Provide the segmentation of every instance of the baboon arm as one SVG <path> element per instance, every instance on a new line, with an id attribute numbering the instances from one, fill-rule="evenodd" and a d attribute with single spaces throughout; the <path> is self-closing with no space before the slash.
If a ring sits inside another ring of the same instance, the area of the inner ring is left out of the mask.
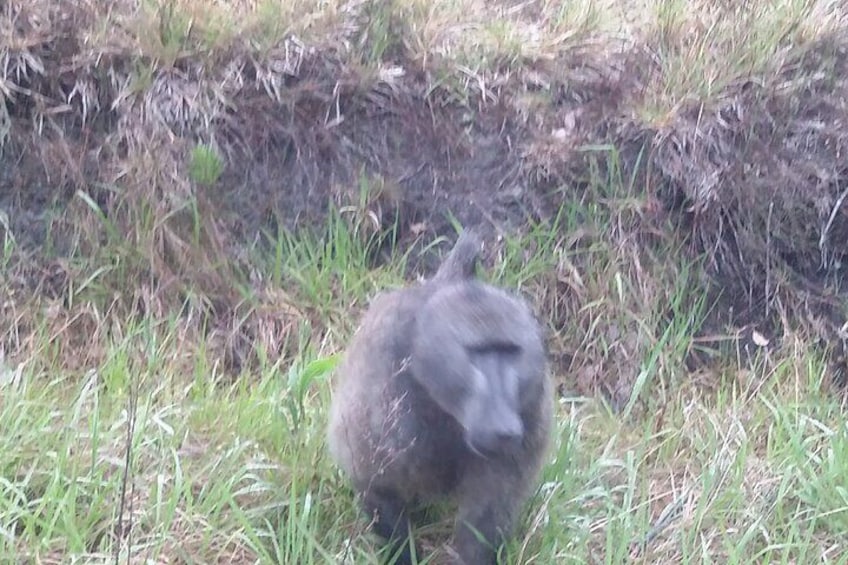
<path id="1" fill-rule="evenodd" d="M 517 470 L 498 467 L 493 469 L 487 469 L 478 474 L 469 475 L 469 479 L 462 484 L 459 512 L 455 529 L 455 549 L 465 565 L 497 565 L 498 550 L 512 531 L 517 513 L 525 498 L 526 480 Z"/>
<path id="2" fill-rule="evenodd" d="M 411 532 L 411 525 L 402 499 L 394 494 L 377 488 L 368 488 L 363 492 L 362 503 L 366 514 L 371 521 L 372 530 L 387 542 L 387 557 L 391 561 L 394 557 L 398 557 L 392 562 L 396 565 L 412 565 Z"/>

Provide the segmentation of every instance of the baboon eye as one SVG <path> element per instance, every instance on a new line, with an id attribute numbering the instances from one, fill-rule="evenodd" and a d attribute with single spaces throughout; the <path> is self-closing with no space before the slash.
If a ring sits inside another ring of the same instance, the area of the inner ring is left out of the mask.
<path id="1" fill-rule="evenodd" d="M 510 357 L 517 356 L 521 351 L 521 347 L 517 344 L 506 341 L 493 341 L 469 347 L 468 350 L 473 355 L 494 355 L 502 357 Z"/>

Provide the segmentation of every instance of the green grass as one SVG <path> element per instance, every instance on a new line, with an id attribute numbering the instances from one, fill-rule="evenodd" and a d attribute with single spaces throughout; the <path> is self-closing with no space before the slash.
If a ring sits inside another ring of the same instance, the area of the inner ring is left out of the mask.
<path id="1" fill-rule="evenodd" d="M 234 375 L 219 368 L 211 342 L 186 350 L 188 322 L 183 314 L 161 319 L 148 315 L 93 334 L 90 347 L 102 351 L 98 363 L 71 371 L 49 356 L 0 367 L 0 554 L 37 562 L 102 562 L 131 546 L 132 561 L 303 563 L 376 563 L 373 546 L 347 483 L 327 456 L 324 437 L 333 366 L 363 307 L 378 289 L 402 283 L 408 254 L 376 269 L 368 266 L 368 241 L 338 213 L 319 233 L 278 233 L 254 251 L 259 277 L 284 292 L 302 313 L 293 345 L 279 358 L 264 351 L 255 366 Z M 838 400 L 823 389 L 824 362 L 798 338 L 748 369 L 732 364 L 700 381 L 688 374 L 683 361 L 707 307 L 695 275 L 700 265 L 655 260 L 663 248 L 640 254 L 641 270 L 633 268 L 635 248 L 628 247 L 625 225 L 636 221 L 640 188 L 614 172 L 593 181 L 591 198 L 567 198 L 552 223 L 531 225 L 525 235 L 508 237 L 484 277 L 530 295 L 551 330 L 553 342 L 570 346 L 578 359 L 612 360 L 597 377 L 615 381 L 604 371 L 630 371 L 631 394 L 617 412 L 602 399 L 571 396 L 574 374 L 553 374 L 566 390 L 558 405 L 555 444 L 508 555 L 514 563 L 624 563 L 633 555 L 647 563 L 845 562 L 842 535 L 848 522 L 848 433 Z M 444 542 L 445 528 L 423 530 L 430 544 Z M 571 277 L 571 284 L 549 293 L 556 276 Z M 579 227 L 585 231 L 581 239 L 566 238 Z M 58 345 L 45 343 L 33 350 L 47 352 Z M 130 430 L 130 468 L 124 476 Z M 116 536 L 119 524 L 132 536 Z M 51 335 L 45 320 L 41 340 Z M 577 373 L 591 362 L 576 362 Z"/>
<path id="2" fill-rule="evenodd" d="M 0 554 L 47 558 L 104 559 L 116 549 L 111 534 L 118 524 L 130 386 L 138 386 L 126 513 L 132 512 L 133 558 L 210 562 L 222 556 L 271 563 L 331 563 L 351 537 L 358 552 L 368 548 L 350 492 L 325 454 L 323 438 L 331 361 L 304 351 L 288 373 L 271 366 L 234 384 L 210 383 L 215 373 L 191 380 L 169 371 L 167 364 L 177 351 L 160 350 L 161 361 L 147 367 L 130 361 L 129 343 L 110 343 L 108 361 L 84 376 L 55 377 L 23 370 L 2 385 L 0 448 L 3 454 L 0 506 Z M 845 476 L 848 465 L 848 438 L 838 402 L 820 391 L 821 363 L 809 357 L 785 360 L 772 374 L 751 374 L 762 381 L 757 397 L 749 397 L 732 385 L 710 396 L 682 383 L 668 396 L 662 410 L 629 420 L 611 413 L 595 400 L 579 399 L 560 403 L 556 445 L 511 555 L 544 562 L 622 562 L 664 508 L 679 505 L 677 518 L 646 546 L 646 562 L 813 562 L 839 547 L 848 516 Z M 156 348 L 154 335 L 138 334 L 138 346 Z"/>

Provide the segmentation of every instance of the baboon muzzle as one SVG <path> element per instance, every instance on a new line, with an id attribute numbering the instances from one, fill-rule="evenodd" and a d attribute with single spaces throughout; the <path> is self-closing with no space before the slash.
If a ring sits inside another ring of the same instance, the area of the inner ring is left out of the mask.
<path id="1" fill-rule="evenodd" d="M 484 398 L 475 399 L 476 406 L 470 407 L 468 415 L 472 417 L 465 424 L 465 439 L 470 448 L 477 453 L 484 456 L 494 454 L 514 446 L 522 440 L 524 433 L 524 425 L 517 411 L 500 395 L 494 394 Z"/>
<path id="2" fill-rule="evenodd" d="M 520 420 L 517 418 L 511 418 L 502 426 L 497 427 L 471 431 L 466 433 L 466 441 L 471 449 L 481 455 L 486 456 L 500 452 L 505 448 L 520 442 L 523 436 L 524 429 Z"/>

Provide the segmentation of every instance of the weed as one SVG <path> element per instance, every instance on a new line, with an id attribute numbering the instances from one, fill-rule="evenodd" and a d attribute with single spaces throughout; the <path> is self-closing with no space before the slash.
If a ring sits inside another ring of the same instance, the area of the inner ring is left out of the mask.
<path id="1" fill-rule="evenodd" d="M 215 149 L 208 145 L 199 145 L 192 149 L 189 164 L 189 176 L 194 182 L 207 187 L 216 184 L 223 170 L 223 164 Z"/>
<path id="2" fill-rule="evenodd" d="M 0 272 L 5 272 L 9 266 L 12 259 L 15 247 L 15 238 L 10 226 L 8 215 L 5 211 L 0 210 L 0 229 L 2 229 L 3 237 L 2 254 L 0 254 Z"/>

